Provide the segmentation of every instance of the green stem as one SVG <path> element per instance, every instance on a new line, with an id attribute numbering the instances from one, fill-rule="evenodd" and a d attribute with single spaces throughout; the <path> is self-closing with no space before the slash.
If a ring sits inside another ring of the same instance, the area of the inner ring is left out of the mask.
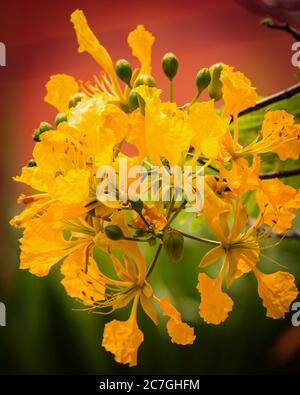
<path id="1" fill-rule="evenodd" d="M 203 242 L 210 244 L 216 245 L 220 245 L 220 242 L 204 238 L 191 235 L 186 233 L 179 230 L 178 230 L 183 236 L 196 241 Z"/>
<path id="2" fill-rule="evenodd" d="M 154 238 L 152 237 L 151 237 L 147 239 L 139 239 L 131 237 L 124 237 L 123 240 L 131 241 L 140 242 L 148 242 Z"/>
<path id="3" fill-rule="evenodd" d="M 172 197 L 168 208 L 167 217 L 166 215 L 167 221 L 170 217 L 170 216 L 172 213 L 173 208 L 175 203 L 173 190 L 172 192 Z"/>
<path id="4" fill-rule="evenodd" d="M 150 225 L 146 219 L 145 219 L 144 215 L 140 212 L 138 212 L 138 214 L 147 227 L 149 228 Z"/>
<path id="5" fill-rule="evenodd" d="M 162 244 L 160 244 L 157 249 L 154 256 L 152 261 L 148 269 L 146 276 L 146 278 L 148 278 L 152 272 L 154 268 L 160 254 L 162 248 Z"/>
<path id="6" fill-rule="evenodd" d="M 173 215 L 168 222 L 168 226 L 170 226 L 170 225 L 176 218 L 180 212 L 185 206 L 187 202 L 188 201 L 184 200 Z"/>
<path id="7" fill-rule="evenodd" d="M 172 102 L 173 102 L 173 80 L 170 79 L 169 82 L 169 101 Z"/>
<path id="8" fill-rule="evenodd" d="M 192 100 L 188 105 L 189 107 L 197 101 L 200 96 L 200 93 L 202 92 L 197 92 L 193 99 Z"/>

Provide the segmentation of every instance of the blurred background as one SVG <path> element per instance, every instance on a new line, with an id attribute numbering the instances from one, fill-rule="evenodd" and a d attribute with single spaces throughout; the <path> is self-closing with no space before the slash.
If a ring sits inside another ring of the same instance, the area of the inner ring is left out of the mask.
<path id="1" fill-rule="evenodd" d="M 291 62 L 293 38 L 281 31 L 270 30 L 260 26 L 260 18 L 270 15 L 300 27 L 300 1 L 286 0 L 205 1 L 179 0 L 166 1 L 106 0 L 64 1 L 0 0 L 0 41 L 7 46 L 7 67 L 0 67 L 0 146 L 1 176 L 0 301 L 7 305 L 7 327 L 0 327 L 0 374 L 49 374 L 170 373 L 203 374 L 300 373 L 300 327 L 291 326 L 291 313 L 283 320 L 272 320 L 265 317 L 265 311 L 257 294 L 256 280 L 249 274 L 232 286 L 230 294 L 235 301 L 235 308 L 225 323 L 217 327 L 205 325 L 198 317 L 198 294 L 196 288 L 197 265 L 205 250 L 196 243 L 187 243 L 183 260 L 175 267 L 162 255 L 151 281 L 160 294 L 168 294 L 183 313 L 183 318 L 196 326 L 197 340 L 193 346 L 183 347 L 171 344 L 165 330 L 165 319 L 156 329 L 144 315 L 139 321 L 146 338 L 139 351 L 139 366 L 131 369 L 114 363 L 113 356 L 101 348 L 102 331 L 107 318 L 74 311 L 81 306 L 66 296 L 60 282 L 59 268 L 55 267 L 47 278 L 38 278 L 18 269 L 18 239 L 21 233 L 10 228 L 7 221 L 21 209 L 14 203 L 23 187 L 13 183 L 12 176 L 20 174 L 21 168 L 30 158 L 33 146 L 32 133 L 42 120 L 53 121 L 56 111 L 44 103 L 45 90 L 44 86 L 51 74 L 64 73 L 74 75 L 77 79 L 88 80 L 99 71 L 95 62 L 86 54 L 78 54 L 75 34 L 69 20 L 71 12 L 77 8 L 83 9 L 93 30 L 115 60 L 122 57 L 132 60 L 126 36 L 138 24 L 144 24 L 156 37 L 153 53 L 153 73 L 159 85 L 166 89 L 167 83 L 160 69 L 161 56 L 166 52 L 173 51 L 180 59 L 180 69 L 175 81 L 175 99 L 181 104 L 190 99 L 194 93 L 194 76 L 200 68 L 221 61 L 237 67 L 250 77 L 262 97 L 268 95 L 296 83 L 296 71 Z M 285 240 L 271 255 L 285 266 L 296 276 L 298 288 L 300 284 L 300 240 Z M 276 265 L 264 262 L 265 271 L 280 270 Z M 299 179 L 293 179 L 294 186 L 300 186 Z M 201 224 L 201 235 L 208 231 Z"/>

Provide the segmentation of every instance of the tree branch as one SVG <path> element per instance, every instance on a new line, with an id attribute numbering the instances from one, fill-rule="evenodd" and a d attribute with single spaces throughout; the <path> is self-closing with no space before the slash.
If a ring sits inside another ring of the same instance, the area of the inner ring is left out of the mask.
<path id="1" fill-rule="evenodd" d="M 273 104 L 282 100 L 288 99 L 292 97 L 298 93 L 300 93 L 300 83 L 298 83 L 284 90 L 267 97 L 260 100 L 255 104 L 255 106 L 248 108 L 240 113 L 239 116 L 245 115 L 261 109 Z"/>
<path id="2" fill-rule="evenodd" d="M 259 177 L 260 177 L 260 179 L 264 180 L 276 178 L 283 178 L 290 177 L 298 175 L 300 175 L 300 169 L 291 169 L 293 170 L 279 171 L 277 172 L 261 173 Z"/>
<path id="3" fill-rule="evenodd" d="M 261 22 L 262 25 L 268 28 L 280 30 L 282 30 L 288 33 L 293 36 L 294 39 L 299 40 L 300 38 L 300 31 L 299 31 L 292 26 L 291 26 L 287 23 L 274 23 L 272 19 L 268 17 L 264 19 Z"/>

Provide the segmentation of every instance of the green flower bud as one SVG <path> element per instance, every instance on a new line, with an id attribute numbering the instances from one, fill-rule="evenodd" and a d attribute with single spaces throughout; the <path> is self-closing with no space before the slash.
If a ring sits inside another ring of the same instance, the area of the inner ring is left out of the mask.
<path id="1" fill-rule="evenodd" d="M 40 139 L 40 135 L 45 132 L 51 130 L 53 130 L 53 126 L 47 122 L 41 122 L 39 128 L 35 130 L 32 136 L 34 141 L 38 142 L 42 141 Z"/>
<path id="2" fill-rule="evenodd" d="M 136 79 L 135 83 L 135 87 L 141 86 L 142 85 L 146 85 L 150 87 L 155 87 L 156 85 L 156 83 L 154 79 L 151 75 L 146 74 L 142 74 Z"/>
<path id="3" fill-rule="evenodd" d="M 130 63 L 126 60 L 125 59 L 121 59 L 117 61 L 115 65 L 115 70 L 118 77 L 124 82 L 128 85 L 130 85 L 130 83 L 132 75 L 132 67 Z"/>
<path id="4" fill-rule="evenodd" d="M 36 129 L 33 134 L 32 137 L 34 141 L 38 142 L 42 141 L 40 139 L 40 130 L 38 129 Z"/>
<path id="5" fill-rule="evenodd" d="M 198 91 L 199 94 L 205 90 L 207 88 L 211 81 L 211 78 L 210 73 L 208 68 L 203 68 L 197 73 L 196 78 L 196 83 Z"/>
<path id="6" fill-rule="evenodd" d="M 81 101 L 82 101 L 85 96 L 83 93 L 78 92 L 76 93 L 70 97 L 68 105 L 69 110 L 70 109 L 74 107 L 76 107 L 77 104 Z"/>
<path id="7" fill-rule="evenodd" d="M 139 106 L 138 96 L 137 92 L 133 89 L 129 94 L 128 99 L 128 107 L 130 112 L 131 112 L 138 108 Z"/>
<path id="8" fill-rule="evenodd" d="M 66 115 L 62 113 L 58 113 L 55 118 L 55 123 L 57 127 L 60 123 L 64 122 L 67 122 L 67 117 Z"/>
<path id="9" fill-rule="evenodd" d="M 27 165 L 27 167 L 36 167 L 37 165 L 36 161 L 33 159 L 29 160 L 29 161 Z"/>
<path id="10" fill-rule="evenodd" d="M 273 25 L 274 23 L 272 18 L 268 16 L 268 17 L 263 18 L 260 22 L 261 25 L 265 27 L 269 27 Z"/>
<path id="11" fill-rule="evenodd" d="M 136 211 L 137 213 L 141 213 L 144 206 L 144 204 L 142 200 L 140 199 L 136 201 L 130 201 L 130 202 L 132 209 Z"/>
<path id="12" fill-rule="evenodd" d="M 116 225 L 109 225 L 104 228 L 104 231 L 107 237 L 112 240 L 120 240 L 124 238 L 124 235 L 120 227 Z"/>
<path id="13" fill-rule="evenodd" d="M 179 64 L 178 59 L 174 54 L 170 52 L 165 54 L 162 59 L 162 67 L 165 74 L 169 80 L 173 80 L 177 73 L 178 67 Z"/>
<path id="14" fill-rule="evenodd" d="M 208 88 L 208 92 L 210 97 L 216 101 L 222 98 L 222 84 L 220 80 L 220 76 L 223 69 L 223 63 L 219 63 L 212 66 L 211 66 L 210 70 L 211 78 L 211 82 Z"/>
<path id="15" fill-rule="evenodd" d="M 47 131 L 52 130 L 53 130 L 53 127 L 50 123 L 46 122 L 41 122 L 39 128 L 40 134 L 41 134 Z"/>
<path id="16" fill-rule="evenodd" d="M 184 238 L 181 233 L 175 230 L 171 229 L 167 229 L 164 233 L 162 241 L 168 257 L 172 262 L 176 263 L 182 258 L 183 252 L 184 242 Z"/>

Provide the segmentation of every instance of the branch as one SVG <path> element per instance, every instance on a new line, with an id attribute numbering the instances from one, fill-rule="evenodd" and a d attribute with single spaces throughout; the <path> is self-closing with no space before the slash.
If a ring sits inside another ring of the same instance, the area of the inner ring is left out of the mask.
<path id="1" fill-rule="evenodd" d="M 265 180 L 277 178 L 284 178 L 300 175 L 300 169 L 291 169 L 293 170 L 280 171 L 276 172 L 262 173 L 258 176 L 261 180 Z M 214 178 L 218 181 L 219 180 L 219 176 L 215 174 Z M 224 190 L 226 191 L 230 191 L 230 188 L 228 187 Z"/>
<path id="2" fill-rule="evenodd" d="M 239 116 L 245 115 L 250 113 L 261 109 L 282 100 L 288 99 L 292 97 L 298 93 L 300 93 L 300 83 L 297 84 L 292 86 L 284 90 L 267 97 L 260 100 L 255 104 L 255 106 L 248 108 L 240 113 Z"/>
<path id="3" fill-rule="evenodd" d="M 274 23 L 272 19 L 268 17 L 264 19 L 261 22 L 262 25 L 268 28 L 280 30 L 282 30 L 288 33 L 293 36 L 294 39 L 299 40 L 300 38 L 300 31 L 299 31 L 292 26 L 291 26 L 287 23 Z"/>
<path id="4" fill-rule="evenodd" d="M 276 234 L 274 235 L 276 236 L 282 238 L 280 237 L 284 237 L 286 239 L 300 239 L 300 229 L 290 229 L 292 230 L 288 230 L 284 235 Z"/>
<path id="5" fill-rule="evenodd" d="M 298 175 L 300 175 L 300 169 L 291 169 L 293 170 L 279 171 L 277 172 L 261 173 L 259 177 L 260 177 L 260 179 L 264 180 L 276 178 L 283 178 L 290 177 Z"/>

